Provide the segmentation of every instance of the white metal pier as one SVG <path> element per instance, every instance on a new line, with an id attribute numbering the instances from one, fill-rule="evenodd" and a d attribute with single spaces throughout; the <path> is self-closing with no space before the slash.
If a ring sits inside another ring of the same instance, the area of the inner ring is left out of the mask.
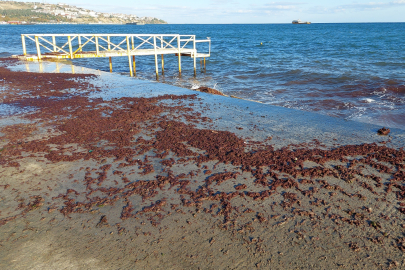
<path id="1" fill-rule="evenodd" d="M 205 68 L 205 58 L 210 57 L 211 47 L 211 42 L 210 38 L 203 40 L 196 40 L 195 35 L 163 34 L 21 34 L 22 41 L 23 53 L 22 59 L 30 61 L 39 61 L 49 59 L 65 59 L 107 57 L 109 58 L 110 70 L 112 73 L 112 57 L 124 56 L 128 56 L 130 76 L 136 75 L 136 67 L 135 56 L 151 55 L 155 56 L 156 75 L 158 79 L 158 55 L 161 55 L 162 74 L 164 71 L 164 54 L 173 54 L 178 56 L 178 61 L 179 71 L 181 74 L 181 56 L 188 56 L 194 59 L 194 73 L 196 76 L 196 58 L 203 58 Z M 27 54 L 27 42 L 25 42 L 30 40 L 35 43 L 36 54 Z M 208 47 L 205 53 L 199 53 L 196 45 L 200 43 L 207 43 Z M 44 52 L 41 52 L 41 48 L 44 48 Z"/>

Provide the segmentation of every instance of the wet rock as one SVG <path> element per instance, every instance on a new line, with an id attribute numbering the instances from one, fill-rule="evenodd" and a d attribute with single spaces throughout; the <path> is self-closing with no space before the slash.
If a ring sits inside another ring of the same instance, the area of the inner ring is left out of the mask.
<path id="1" fill-rule="evenodd" d="M 387 135 L 390 133 L 390 129 L 384 127 L 382 128 L 377 131 L 378 135 L 386 136 Z"/>
<path id="2" fill-rule="evenodd" d="M 106 215 L 102 215 L 104 216 L 101 216 L 100 221 L 97 223 L 96 228 L 107 227 L 109 227 L 109 225 L 107 221 Z"/>
<path id="3" fill-rule="evenodd" d="M 222 92 L 218 91 L 218 90 L 207 87 L 200 87 L 196 90 L 201 92 L 208 93 L 218 95 L 225 96 Z"/>

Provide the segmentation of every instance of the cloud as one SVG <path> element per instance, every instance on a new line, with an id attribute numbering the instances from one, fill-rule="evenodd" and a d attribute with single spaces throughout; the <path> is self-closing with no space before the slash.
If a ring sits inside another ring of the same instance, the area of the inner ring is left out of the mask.
<path id="1" fill-rule="evenodd" d="M 240 3 L 239 2 L 235 0 L 210 0 L 210 3 L 213 5 L 227 5 L 231 4 L 235 5 Z"/>
<path id="2" fill-rule="evenodd" d="M 361 3 L 357 3 L 342 5 L 331 7 L 318 6 L 311 8 L 311 12 L 316 13 L 336 13 L 352 11 L 368 11 L 379 10 L 397 7 L 405 5 L 405 0 L 395 0 L 397 1 L 383 2 L 375 2 Z"/>
<path id="3" fill-rule="evenodd" d="M 345 5 L 341 6 L 344 7 L 346 9 L 366 10 L 371 9 L 378 9 L 389 8 L 397 6 L 405 5 L 405 0 L 396 0 L 398 1 L 384 2 L 371 2 L 363 4 L 353 4 Z"/>
<path id="4" fill-rule="evenodd" d="M 292 10 L 297 9 L 297 6 L 293 5 L 277 4 L 267 4 L 263 6 L 264 9 L 269 10 L 279 11 L 280 10 Z"/>

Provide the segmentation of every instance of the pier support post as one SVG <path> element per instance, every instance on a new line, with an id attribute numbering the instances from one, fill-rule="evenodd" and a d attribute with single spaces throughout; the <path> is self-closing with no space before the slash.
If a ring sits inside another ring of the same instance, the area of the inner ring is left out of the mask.
<path id="1" fill-rule="evenodd" d="M 179 72 L 180 77 L 181 75 L 181 45 L 180 36 L 178 36 L 178 60 Z"/>
<path id="2" fill-rule="evenodd" d="M 162 68 L 162 74 L 164 74 L 164 56 L 163 53 L 161 56 L 162 60 L 162 64 L 161 62 Z"/>
<path id="3" fill-rule="evenodd" d="M 193 50 L 194 50 L 193 54 L 194 70 L 194 75 L 196 78 L 196 43 L 195 36 L 193 36 Z"/>
<path id="4" fill-rule="evenodd" d="M 69 51 L 70 55 L 70 59 L 73 59 L 73 54 L 72 47 L 71 38 L 69 35 L 68 37 Z"/>
<path id="5" fill-rule="evenodd" d="M 196 60 L 195 51 L 194 54 L 194 76 L 195 78 L 197 74 L 196 71 Z"/>
<path id="6" fill-rule="evenodd" d="M 136 75 L 136 66 L 135 55 L 132 56 L 133 64 L 133 70 L 135 77 Z M 132 48 L 132 49 L 135 53 L 135 49 L 134 36 L 131 36 Z"/>
<path id="7" fill-rule="evenodd" d="M 130 76 L 133 77 L 133 73 L 131 60 L 130 49 L 129 37 L 127 36 L 126 35 L 127 49 L 128 58 L 129 62 Z"/>
<path id="8" fill-rule="evenodd" d="M 82 52 L 82 48 L 81 37 L 82 36 L 78 35 L 78 39 L 79 51 Z"/>
<path id="9" fill-rule="evenodd" d="M 56 52 L 56 40 L 55 36 L 52 36 L 53 50 L 53 52 Z"/>
<path id="10" fill-rule="evenodd" d="M 156 36 L 153 37 L 154 44 L 155 60 L 155 67 L 156 75 L 156 79 L 159 80 L 158 67 L 158 61 L 156 43 Z"/>
<path id="11" fill-rule="evenodd" d="M 23 54 L 25 56 L 27 54 L 26 50 L 25 37 L 22 33 L 21 37 L 22 39 Z"/>
<path id="12" fill-rule="evenodd" d="M 113 71 L 112 66 L 112 58 L 110 55 L 109 60 L 110 73 L 114 72 Z M 110 40 L 110 36 L 107 36 L 108 50 L 109 52 L 111 49 Z"/>
<path id="13" fill-rule="evenodd" d="M 128 54 L 129 66 L 130 72 L 130 76 L 133 77 L 133 73 L 131 60 L 131 56 L 129 55 Z"/>
<path id="14" fill-rule="evenodd" d="M 98 57 L 99 54 L 99 47 L 98 36 L 95 37 L 96 49 L 96 53 Z"/>
<path id="15" fill-rule="evenodd" d="M 135 55 L 132 56 L 133 64 L 133 70 L 135 77 L 136 75 L 136 66 Z"/>
<path id="16" fill-rule="evenodd" d="M 161 54 L 161 57 L 162 61 L 161 59 L 162 71 L 162 75 L 164 75 L 164 56 L 165 55 Z M 164 42 L 163 44 L 164 37 L 162 36 L 160 37 L 161 43 L 161 48 L 163 51 L 164 47 Z"/>
<path id="17" fill-rule="evenodd" d="M 37 49 L 38 61 L 42 60 L 41 59 L 41 53 L 40 48 L 39 41 L 37 36 L 35 36 L 36 48 Z"/>

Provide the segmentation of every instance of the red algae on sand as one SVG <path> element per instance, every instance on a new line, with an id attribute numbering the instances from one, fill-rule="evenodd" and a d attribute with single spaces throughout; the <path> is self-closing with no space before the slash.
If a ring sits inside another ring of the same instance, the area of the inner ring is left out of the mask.
<path id="1" fill-rule="evenodd" d="M 167 95 L 150 98 L 121 98 L 108 101 L 100 99 L 90 99 L 85 95 L 90 91 L 98 91 L 84 80 L 95 75 L 82 75 L 12 72 L 0 67 L 10 91 L 4 102 L 19 107 L 33 107 L 36 111 L 22 116 L 29 120 L 36 120 L 34 124 L 5 126 L 0 131 L 4 133 L 3 139 L 7 141 L 1 149 L 0 162 L 1 166 L 17 166 L 24 155 L 42 156 L 51 163 L 93 160 L 100 166 L 86 169 L 85 177 L 77 179 L 83 191 L 68 189 L 52 200 L 59 205 L 59 211 L 66 216 L 90 212 L 97 207 L 125 202 L 120 218 L 124 220 L 148 217 L 151 224 L 157 226 L 169 211 L 180 207 L 198 210 L 215 218 L 221 217 L 222 228 L 231 228 L 237 226 L 237 220 L 250 213 L 255 221 L 265 224 L 271 219 L 266 211 L 241 205 L 237 201 L 242 200 L 248 205 L 258 201 L 267 202 L 268 208 L 278 207 L 294 216 L 305 216 L 329 219 L 338 224 L 345 223 L 357 226 L 372 226 L 370 213 L 343 212 L 334 198 L 338 197 L 361 204 L 368 209 L 365 194 L 382 200 L 392 192 L 399 203 L 405 199 L 405 151 L 377 144 L 346 145 L 330 149 L 316 147 L 292 146 L 276 149 L 268 141 L 256 143 L 254 151 L 248 148 L 243 138 L 231 132 L 197 127 L 196 123 L 208 123 L 206 117 L 194 112 L 190 106 L 175 104 L 176 100 L 193 103 L 198 99 L 196 95 Z M 164 190 L 172 190 L 177 197 L 178 205 L 158 196 Z M 192 163 L 198 169 L 176 174 L 176 168 Z M 53 129 L 50 133 L 40 138 L 33 138 L 32 134 L 43 128 Z M 142 208 L 137 208 L 131 200 L 136 197 L 142 199 Z M 35 79 L 35 87 L 22 79 L 25 75 Z M 83 89 L 81 94 L 66 92 L 68 88 Z M 98 224 L 107 226 L 107 216 L 102 216 Z M 11 218 L 1 216 L 0 224 L 5 224 Z M 398 249 L 402 247 L 403 240 L 397 240 Z M 349 245 L 350 249 L 357 250 L 355 243 Z M 396 211 L 402 214 L 404 209 L 400 207 Z M 215 169 L 221 165 L 227 170 Z M 330 195 L 321 197 L 321 193 Z M 222 188 L 228 185 L 230 189 Z M 157 169 L 161 165 L 163 170 Z"/>

